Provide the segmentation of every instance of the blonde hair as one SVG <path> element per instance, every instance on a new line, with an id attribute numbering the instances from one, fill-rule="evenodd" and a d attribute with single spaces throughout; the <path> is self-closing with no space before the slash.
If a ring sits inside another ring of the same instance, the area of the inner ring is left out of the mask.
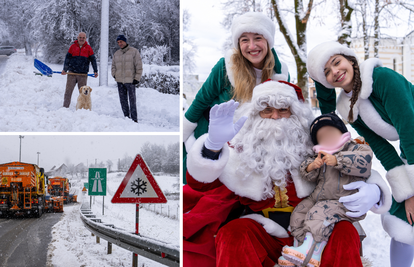
<path id="1" fill-rule="evenodd" d="M 243 56 L 241 52 L 240 45 L 238 45 L 238 49 L 235 49 L 235 53 L 231 56 L 232 64 L 232 70 L 234 74 L 234 79 L 233 96 L 232 98 L 242 103 L 250 101 L 252 96 L 253 90 L 256 85 L 256 74 L 250 61 L 249 61 Z M 264 64 L 262 70 L 261 83 L 269 79 L 273 76 L 273 69 L 275 65 L 275 60 L 271 50 L 268 43 L 267 44 L 268 51 L 264 59 Z"/>

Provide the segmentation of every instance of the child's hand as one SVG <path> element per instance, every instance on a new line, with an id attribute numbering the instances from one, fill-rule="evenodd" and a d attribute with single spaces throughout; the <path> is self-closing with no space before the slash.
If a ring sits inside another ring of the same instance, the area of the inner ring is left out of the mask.
<path id="1" fill-rule="evenodd" d="M 313 171 L 313 170 L 321 168 L 323 166 L 324 162 L 322 158 L 321 154 L 319 151 L 317 158 L 310 164 L 308 166 L 306 170 L 308 172 Z"/>
<path id="2" fill-rule="evenodd" d="M 322 159 L 325 164 L 329 166 L 335 166 L 337 165 L 337 161 L 336 157 L 326 152 L 322 151 L 320 151 L 318 155 L 318 157 L 320 153 L 321 155 L 322 153 L 323 157 Z"/>

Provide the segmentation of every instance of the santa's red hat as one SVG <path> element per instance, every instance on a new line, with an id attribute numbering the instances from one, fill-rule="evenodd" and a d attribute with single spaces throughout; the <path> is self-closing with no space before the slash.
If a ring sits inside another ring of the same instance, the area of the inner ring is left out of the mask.
<path id="1" fill-rule="evenodd" d="M 304 98 L 302 94 L 301 88 L 291 83 L 284 81 L 274 81 L 269 79 L 262 83 L 258 85 L 254 88 L 252 98 L 253 103 L 259 97 L 269 95 L 277 95 L 281 97 L 289 97 L 294 99 L 298 99 L 299 101 L 304 102 Z"/>

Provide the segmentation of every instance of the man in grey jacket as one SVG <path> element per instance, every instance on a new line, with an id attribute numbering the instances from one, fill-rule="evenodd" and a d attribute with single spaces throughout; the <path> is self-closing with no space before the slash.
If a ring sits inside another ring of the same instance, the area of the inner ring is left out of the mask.
<path id="1" fill-rule="evenodd" d="M 122 48 L 114 53 L 112 61 L 111 73 L 117 83 L 121 105 L 124 116 L 132 119 L 133 121 L 138 122 L 137 114 L 135 85 L 138 84 L 141 78 L 143 70 L 141 57 L 137 49 L 128 45 L 126 37 L 123 35 L 119 35 L 116 40 L 120 48 Z M 129 99 L 129 105 L 128 102 L 128 97 Z"/>

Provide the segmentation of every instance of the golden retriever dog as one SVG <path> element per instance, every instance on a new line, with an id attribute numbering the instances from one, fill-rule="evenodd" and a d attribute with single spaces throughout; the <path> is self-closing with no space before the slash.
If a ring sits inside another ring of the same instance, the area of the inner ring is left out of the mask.
<path id="1" fill-rule="evenodd" d="M 91 102 L 91 97 L 90 95 L 92 91 L 92 88 L 88 86 L 81 86 L 83 87 L 79 88 L 79 95 L 77 100 L 76 109 L 76 110 L 80 109 L 84 109 L 91 110 L 92 105 Z"/>

